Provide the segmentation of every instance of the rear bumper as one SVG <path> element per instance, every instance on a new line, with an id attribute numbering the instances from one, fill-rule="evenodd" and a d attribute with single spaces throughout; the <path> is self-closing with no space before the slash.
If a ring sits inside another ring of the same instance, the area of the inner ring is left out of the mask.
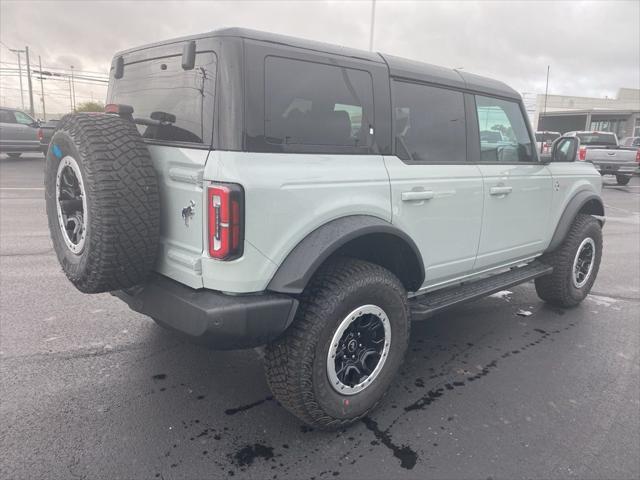
<path id="1" fill-rule="evenodd" d="M 151 317 L 158 323 L 187 337 L 193 341 L 216 349 L 225 350 L 249 348 L 269 343 L 283 333 L 293 320 L 298 304 L 298 300 L 286 295 L 271 293 L 244 295 L 229 295 L 210 290 L 195 290 L 162 276 L 156 275 L 146 284 L 127 291 L 117 291 L 111 293 L 129 305 L 132 310 Z"/>

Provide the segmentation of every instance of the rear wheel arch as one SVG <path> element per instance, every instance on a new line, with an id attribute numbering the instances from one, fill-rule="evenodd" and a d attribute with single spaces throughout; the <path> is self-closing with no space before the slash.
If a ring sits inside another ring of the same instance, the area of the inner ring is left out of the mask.
<path id="1" fill-rule="evenodd" d="M 604 218 L 605 214 L 604 205 L 600 196 L 592 191 L 580 191 L 569 201 L 556 226 L 554 234 L 546 252 L 550 252 L 556 250 L 562 243 L 567 236 L 577 216 L 581 214 L 590 215 L 597 217 L 601 217 L 600 222 L 602 227 L 604 224 Z"/>
<path id="2" fill-rule="evenodd" d="M 424 266 L 421 254 L 414 241 L 404 232 L 385 220 L 367 215 L 354 215 L 333 220 L 318 228 L 305 237 L 289 254 L 279 267 L 267 288 L 272 291 L 291 294 L 301 294 L 314 274 L 325 262 L 338 256 L 345 256 L 362 260 L 382 266 L 396 275 L 408 291 L 416 291 L 424 281 Z"/>

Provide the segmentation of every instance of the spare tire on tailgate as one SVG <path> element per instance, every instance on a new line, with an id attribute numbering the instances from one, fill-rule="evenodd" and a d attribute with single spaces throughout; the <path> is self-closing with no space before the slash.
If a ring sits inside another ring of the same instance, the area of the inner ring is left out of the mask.
<path id="1" fill-rule="evenodd" d="M 46 208 L 50 232 L 57 257 L 67 277 L 81 292 L 94 293 L 124 289 L 144 282 L 156 261 L 159 238 L 160 213 L 158 181 L 148 150 L 133 123 L 115 115 L 78 113 L 65 116 L 60 122 L 52 138 L 46 159 L 45 172 Z"/>

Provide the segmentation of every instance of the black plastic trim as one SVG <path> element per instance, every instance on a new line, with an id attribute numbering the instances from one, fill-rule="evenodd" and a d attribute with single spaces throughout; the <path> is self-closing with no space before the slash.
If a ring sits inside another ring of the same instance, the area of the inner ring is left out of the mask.
<path id="1" fill-rule="evenodd" d="M 407 285 L 408 289 L 414 291 L 420 287 L 425 277 L 424 264 L 419 249 L 413 240 L 405 233 L 386 221 L 376 217 L 364 215 L 355 215 L 337 219 L 329 222 L 315 230 L 306 237 L 292 250 L 278 269 L 267 287 L 268 291 L 290 294 L 301 294 L 312 276 L 324 262 L 328 258 L 340 248 L 353 240 L 371 234 L 388 234 L 397 237 L 406 243 L 414 254 L 418 264 L 419 275 L 411 285 Z"/>
<path id="2" fill-rule="evenodd" d="M 291 296 L 272 293 L 237 295 L 231 295 L 205 289 L 195 290 L 163 276 L 155 275 L 145 285 L 126 291 L 111 292 L 130 306 L 132 310 L 151 317 L 159 324 L 180 334 L 195 342 L 219 350 L 229 350 L 256 347 L 270 342 L 283 333 L 293 320 L 299 302 Z"/>
<path id="3" fill-rule="evenodd" d="M 592 192 L 583 190 L 577 193 L 569 202 L 558 222 L 554 234 L 550 243 L 545 252 L 551 252 L 560 246 L 566 237 L 576 217 L 580 211 L 588 202 L 595 201 L 600 208 L 599 215 L 604 217 L 604 207 L 601 197 Z M 604 225 L 604 218 L 600 221 Z"/>

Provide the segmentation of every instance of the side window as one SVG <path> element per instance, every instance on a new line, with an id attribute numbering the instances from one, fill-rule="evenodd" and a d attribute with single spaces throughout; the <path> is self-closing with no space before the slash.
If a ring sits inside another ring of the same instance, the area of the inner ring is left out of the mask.
<path id="1" fill-rule="evenodd" d="M 364 152 L 368 150 L 370 136 L 374 125 L 373 110 L 373 87 L 371 75 L 367 71 L 277 57 L 268 57 L 265 61 L 265 134 L 267 142 L 278 145 L 302 145 L 348 147 L 353 147 L 355 151 Z M 295 148 L 286 149 L 294 152 Z"/>
<path id="2" fill-rule="evenodd" d="M 398 81 L 393 81 L 394 123 L 395 147 L 397 156 L 406 161 L 433 163 L 464 163 L 466 159 L 466 134 L 465 115 L 463 93 L 434 87 Z"/>
<path id="3" fill-rule="evenodd" d="M 577 142 L 572 138 L 564 138 L 559 140 L 555 148 L 555 158 L 557 162 L 570 162 L 574 161 L 576 154 L 576 148 Z"/>
<path id="4" fill-rule="evenodd" d="M 15 111 L 14 114 L 15 114 L 16 122 L 19 124 L 27 125 L 31 125 L 34 124 L 34 120 L 29 116 L 19 111 Z"/>
<path id="5" fill-rule="evenodd" d="M 490 163 L 497 162 L 511 163 L 535 161 L 531 141 L 522 112 L 518 103 L 499 99 L 481 96 L 475 96 L 480 137 L 481 161 Z"/>
<path id="6" fill-rule="evenodd" d="M 16 120 L 12 111 L 6 110 L 0 110 L 0 123 L 12 123 L 12 124 L 16 123 Z"/>

